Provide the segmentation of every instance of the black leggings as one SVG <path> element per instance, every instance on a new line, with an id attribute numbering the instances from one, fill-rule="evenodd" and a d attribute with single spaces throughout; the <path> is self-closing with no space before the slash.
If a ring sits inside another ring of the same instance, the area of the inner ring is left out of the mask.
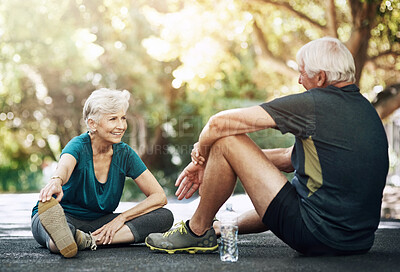
<path id="1" fill-rule="evenodd" d="M 134 242 L 139 243 L 144 242 L 145 238 L 151 233 L 160 232 L 164 232 L 168 230 L 172 227 L 174 219 L 172 212 L 165 208 L 160 208 L 126 222 L 125 223 L 130 229 L 134 237 Z M 69 214 L 66 213 L 66 220 L 74 236 L 77 228 L 78 229 L 85 232 L 93 232 L 104 225 L 111 221 L 121 213 L 117 213 L 109 214 L 94 220 L 82 220 L 75 218 Z M 32 218 L 31 223 L 32 233 L 34 238 L 39 244 L 48 248 L 48 245 L 50 238 L 40 221 L 37 213 Z"/>

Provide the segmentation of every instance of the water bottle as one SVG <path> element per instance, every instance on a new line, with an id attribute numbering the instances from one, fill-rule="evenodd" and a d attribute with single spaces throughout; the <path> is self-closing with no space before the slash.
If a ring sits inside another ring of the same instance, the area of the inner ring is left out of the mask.
<path id="1" fill-rule="evenodd" d="M 237 237 L 238 233 L 237 216 L 236 212 L 233 211 L 231 203 L 227 203 L 225 211 L 223 211 L 220 217 L 221 228 L 220 251 L 220 257 L 221 261 L 228 262 L 236 262 L 238 259 L 238 252 Z"/>

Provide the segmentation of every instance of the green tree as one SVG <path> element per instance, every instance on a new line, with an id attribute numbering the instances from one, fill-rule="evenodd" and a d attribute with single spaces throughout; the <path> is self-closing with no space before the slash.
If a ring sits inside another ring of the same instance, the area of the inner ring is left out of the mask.
<path id="1" fill-rule="evenodd" d="M 372 101 L 378 90 L 391 86 L 398 92 L 399 72 L 399 19 L 400 1 L 354 0 L 314 0 L 310 1 L 234 0 L 212 1 L 176 0 L 140 1 L 120 0 L 70 0 L 62 1 L 40 0 L 15 0 L 0 2 L 0 165 L 1 191 L 34 190 L 41 179 L 41 166 L 48 160 L 56 160 L 62 147 L 72 138 L 86 129 L 81 117 L 83 101 L 94 89 L 105 87 L 130 90 L 133 96 L 128 114 L 129 129 L 124 139 L 135 149 L 165 187 L 172 191 L 173 183 L 181 168 L 189 161 L 191 148 L 209 117 L 219 111 L 230 108 L 254 105 L 282 95 L 303 91 L 297 82 L 296 52 L 304 44 L 313 39 L 328 35 L 337 37 L 346 43 L 355 56 L 359 83 L 364 94 Z M 253 139 L 263 147 L 287 146 L 293 143 L 292 137 L 273 131 L 252 134 Z M 389 113 L 381 113 L 382 118 L 399 106 L 397 94 L 388 96 L 391 103 L 377 103 Z M 127 187 L 126 196 L 134 196 L 136 188 Z"/>
<path id="2" fill-rule="evenodd" d="M 38 182 L 42 163 L 46 158 L 57 159 L 61 148 L 72 138 L 86 129 L 81 119 L 82 106 L 85 98 L 96 88 L 105 87 L 131 90 L 133 94 L 132 105 L 128 114 L 130 127 L 127 139 L 135 149 L 144 153 L 146 144 L 151 143 L 153 130 L 160 126 L 163 116 L 167 115 L 165 101 L 161 98 L 164 93 L 162 65 L 148 56 L 139 42 L 152 31 L 140 11 L 145 1 L 86 1 L 74 0 L 58 2 L 45 0 L 37 1 L 15 0 L 0 3 L 0 49 L 2 61 L 0 65 L 0 122 L 1 136 L 4 140 L 0 142 L 1 162 L 2 175 L 3 190 L 30 189 L 36 186 L 19 186 L 20 182 L 29 175 L 36 173 L 36 181 L 30 180 L 33 184 Z M 154 124 L 146 131 L 146 118 Z M 12 170 L 17 175 L 10 176 L 7 170 Z"/>
<path id="3" fill-rule="evenodd" d="M 269 93 L 268 97 L 284 94 L 286 89 L 281 86 L 286 85 L 293 93 L 300 90 L 294 84 L 297 77 L 297 67 L 294 61 L 296 53 L 301 46 L 310 40 L 325 36 L 337 37 L 345 43 L 353 54 L 356 62 L 357 82 L 367 97 L 371 100 L 376 96 L 376 85 L 385 87 L 399 82 L 399 61 L 400 47 L 399 42 L 400 2 L 396 0 L 387 1 L 371 0 L 359 0 L 341 1 L 337 0 L 289 1 L 261 0 L 245 1 L 210 1 L 169 1 L 178 4 L 168 10 L 147 10 L 146 14 L 150 21 L 160 31 L 158 36 L 151 37 L 145 45 L 150 55 L 161 61 L 179 60 L 182 64 L 172 72 L 178 87 L 183 82 L 187 84 L 188 91 L 210 89 L 206 82 L 217 82 L 226 67 L 231 70 L 243 65 L 243 59 L 236 58 L 242 45 L 255 64 L 250 69 L 253 83 Z M 200 55 L 198 64 L 189 56 L 195 52 Z M 153 49 L 162 46 L 165 50 L 161 52 Z M 205 48 L 205 43 L 210 50 L 200 50 Z"/>

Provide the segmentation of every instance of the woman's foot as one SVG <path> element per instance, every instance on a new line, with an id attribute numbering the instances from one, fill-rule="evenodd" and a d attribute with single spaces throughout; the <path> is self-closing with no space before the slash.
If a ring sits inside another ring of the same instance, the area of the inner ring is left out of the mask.
<path id="1" fill-rule="evenodd" d="M 39 202 L 38 208 L 39 218 L 41 223 L 48 233 L 58 249 L 62 255 L 66 258 L 70 258 L 76 255 L 78 250 L 77 245 L 70 229 L 66 220 L 65 215 L 63 209 L 56 199 L 52 198 L 46 202 Z"/>
<path id="2" fill-rule="evenodd" d="M 75 240 L 79 250 L 91 249 L 92 251 L 97 249 L 96 241 L 94 237 L 93 237 L 91 233 L 86 233 L 78 229 L 77 228 L 75 235 Z"/>

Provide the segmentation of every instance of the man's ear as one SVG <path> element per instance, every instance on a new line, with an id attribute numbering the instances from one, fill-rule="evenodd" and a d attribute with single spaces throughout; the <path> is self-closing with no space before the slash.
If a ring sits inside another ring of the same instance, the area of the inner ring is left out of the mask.
<path id="1" fill-rule="evenodd" d="M 325 71 L 320 71 L 317 75 L 317 86 L 320 87 L 325 87 L 326 81 L 326 75 Z"/>
<path id="2" fill-rule="evenodd" d="M 88 119 L 88 123 L 87 121 L 90 131 L 92 132 L 96 132 L 97 127 L 97 123 L 92 119 Z"/>

